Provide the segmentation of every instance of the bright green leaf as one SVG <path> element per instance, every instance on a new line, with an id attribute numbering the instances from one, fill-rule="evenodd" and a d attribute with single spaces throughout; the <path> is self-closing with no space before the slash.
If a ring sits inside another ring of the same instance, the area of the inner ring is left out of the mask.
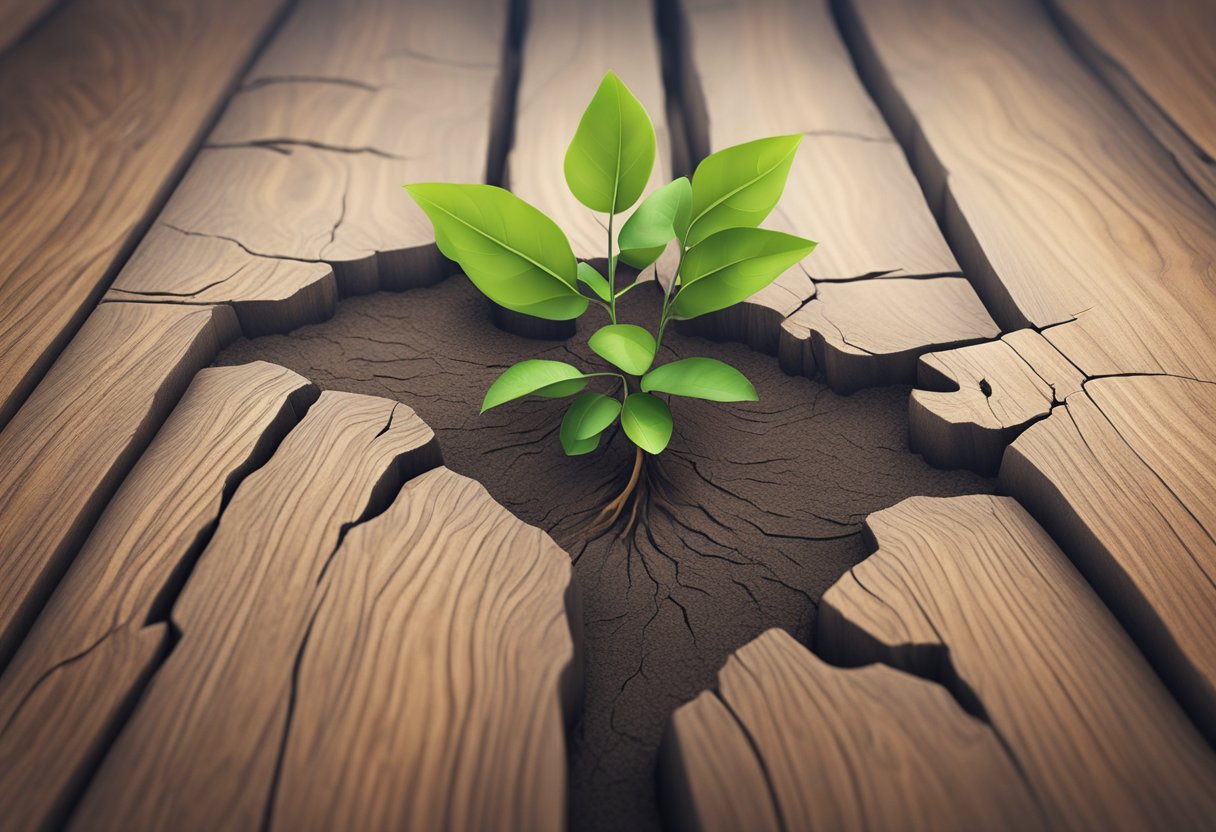
<path id="1" fill-rule="evenodd" d="M 634 375 L 640 375 L 646 372 L 653 362 L 657 347 L 655 339 L 648 331 L 638 326 L 627 324 L 606 325 L 592 335 L 587 345 L 599 356 L 625 372 Z"/>
<path id="2" fill-rule="evenodd" d="M 755 388 L 747 378 L 736 369 L 718 360 L 702 357 L 693 357 L 672 362 L 656 368 L 645 375 L 641 381 L 641 390 L 649 392 L 660 392 L 718 402 L 757 401 L 758 397 Z"/>
<path id="3" fill-rule="evenodd" d="M 644 107 L 614 73 L 609 72 L 605 76 L 583 115 L 564 159 L 564 174 L 570 190 L 581 203 L 594 211 L 617 214 L 631 207 L 641 195 L 649 179 L 656 154 L 656 137 L 652 123 Z"/>
<path id="4" fill-rule="evenodd" d="M 645 451 L 653 455 L 661 453 L 669 443 L 673 430 L 673 424 L 670 411 L 665 402 L 649 393 L 635 393 L 627 397 L 621 412 L 621 423 L 626 434 L 634 443 Z"/>
<path id="5" fill-rule="evenodd" d="M 585 262 L 579 262 L 577 269 L 578 280 L 589 287 L 603 302 L 611 302 L 611 290 L 607 280 L 593 266 Z"/>
<path id="6" fill-rule="evenodd" d="M 724 228 L 758 226 L 777 204 L 783 190 L 794 155 L 802 138 L 800 134 L 761 139 L 726 148 L 705 158 L 697 167 L 691 182 L 692 197 L 691 218 L 685 243 L 692 246 Z"/>
<path id="7" fill-rule="evenodd" d="M 719 232 L 701 242 L 686 253 L 680 270 L 681 288 L 671 306 L 672 318 L 687 319 L 728 307 L 745 300 L 765 287 L 812 251 L 816 244 L 812 241 L 780 232 L 756 228 L 731 228 Z"/>
<path id="8" fill-rule="evenodd" d="M 561 443 L 564 451 L 567 456 L 578 456 L 593 452 L 598 448 L 602 434 L 596 434 L 586 439 L 576 439 L 568 435 L 564 429 L 560 434 Z"/>
<path id="9" fill-rule="evenodd" d="M 622 226 L 618 239 L 621 260 L 638 269 L 644 269 L 656 261 L 669 243 L 677 234 L 677 228 L 687 227 L 692 199 L 691 186 L 687 178 L 681 177 L 651 193 L 638 207 Z"/>
<path id="10" fill-rule="evenodd" d="M 589 452 L 584 450 L 579 450 L 572 452 L 572 448 L 583 448 L 589 440 L 595 440 L 589 450 L 593 450 L 597 447 L 600 434 L 610 426 L 620 413 L 621 405 L 617 399 L 593 392 L 587 392 L 574 401 L 564 417 L 560 432 L 561 443 L 569 456 Z"/>
<path id="11" fill-rule="evenodd" d="M 488 389 L 481 408 L 482 413 L 507 402 L 532 394 L 553 398 L 568 396 L 581 391 L 589 381 L 576 367 L 564 362 L 534 359 L 519 362 L 506 370 Z"/>
<path id="12" fill-rule="evenodd" d="M 585 311 L 590 301 L 577 290 L 577 265 L 566 235 L 542 212 L 505 190 L 493 186 L 434 183 L 423 183 L 404 186 L 432 222 L 438 247 L 445 256 L 457 262 L 481 292 L 503 307 L 550 320 L 574 319 Z"/>

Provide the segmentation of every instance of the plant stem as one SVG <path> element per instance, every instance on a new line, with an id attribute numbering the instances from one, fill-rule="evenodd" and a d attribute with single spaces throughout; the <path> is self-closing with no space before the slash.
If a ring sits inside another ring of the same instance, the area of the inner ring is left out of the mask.
<path id="1" fill-rule="evenodd" d="M 610 289 L 609 294 L 611 299 L 609 311 L 611 322 L 614 326 L 617 322 L 616 311 L 616 299 L 615 276 L 616 264 L 613 255 L 613 233 L 614 215 L 610 213 L 608 223 L 608 280 Z"/>
<path id="2" fill-rule="evenodd" d="M 657 356 L 668 321 L 670 303 L 673 297 L 673 291 L 679 272 L 685 252 L 683 246 L 680 246 L 680 254 L 676 268 L 664 291 L 664 297 L 659 327 L 656 342 L 655 352 Z M 655 267 L 655 279 L 658 280 L 657 261 Z"/>

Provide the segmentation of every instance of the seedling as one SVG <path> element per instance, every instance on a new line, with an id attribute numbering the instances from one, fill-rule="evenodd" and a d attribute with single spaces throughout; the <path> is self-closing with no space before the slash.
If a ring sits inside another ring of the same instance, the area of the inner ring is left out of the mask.
<path id="1" fill-rule="evenodd" d="M 656 134 L 645 108 L 614 73 L 607 73 L 583 115 L 564 159 L 564 175 L 570 191 L 587 209 L 607 215 L 607 276 L 587 262 L 578 262 L 563 231 L 541 211 L 506 190 L 488 185 L 429 183 L 404 186 L 432 222 L 439 251 L 456 263 L 488 299 L 508 309 L 547 320 L 570 320 L 581 316 L 593 303 L 603 307 L 611 322 L 591 335 L 587 346 L 610 366 L 590 373 L 561 360 L 524 360 L 507 369 L 487 390 L 481 412 L 527 396 L 574 398 L 561 424 L 560 440 L 566 455 L 591 454 L 617 420 L 636 449 L 634 467 L 626 489 L 604 508 L 596 522 L 606 528 L 616 521 L 637 485 L 645 454 L 662 454 L 673 433 L 672 415 L 663 395 L 723 402 L 757 401 L 756 389 L 738 369 L 710 357 L 690 357 L 654 366 L 668 324 L 725 309 L 749 298 L 811 252 L 816 242 L 758 226 L 777 204 L 802 135 L 768 137 L 727 148 L 703 159 L 690 180 L 682 176 L 650 193 L 614 234 L 616 219 L 638 202 L 650 178 L 656 154 Z M 649 267 L 664 292 L 656 332 L 618 320 L 617 301 L 639 281 L 617 288 L 618 262 L 635 268 L 639 277 Z M 658 261 L 673 239 L 678 245 L 677 266 L 665 282 L 660 279 Z M 586 390 L 599 379 L 610 383 L 604 392 Z"/>

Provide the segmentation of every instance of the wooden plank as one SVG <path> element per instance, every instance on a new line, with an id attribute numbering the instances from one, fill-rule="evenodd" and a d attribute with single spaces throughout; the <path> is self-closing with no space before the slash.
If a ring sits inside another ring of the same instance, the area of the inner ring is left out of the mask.
<path id="1" fill-rule="evenodd" d="M 1216 520 L 1212 507 L 1216 484 L 1216 385 L 1172 377 L 1128 377 L 1092 380 L 1047 419 L 1031 427 L 1008 448 L 1001 470 L 1001 486 L 1027 506 L 1062 545 L 1124 624 L 1209 738 L 1216 737 Z"/>
<path id="2" fill-rule="evenodd" d="M 591 212 L 569 193 L 562 170 L 562 161 L 585 108 L 607 70 L 616 72 L 643 104 L 655 126 L 658 146 L 655 163 L 645 194 L 672 179 L 671 147 L 653 6 L 644 0 L 619 0 L 610 4 L 591 0 L 535 0 L 528 5 L 528 23 L 522 49 L 522 67 L 515 114 L 515 140 L 508 158 L 508 180 L 511 190 L 550 216 L 565 232 L 578 259 L 607 261 L 607 216 Z M 617 217 L 617 230 L 631 211 Z M 622 44 L 629 44 L 627 56 L 622 53 Z"/>
<path id="3" fill-rule="evenodd" d="M 937 677 L 997 731 L 1053 829 L 1203 828 L 1216 816 L 1216 758 L 1102 602 L 1047 534 L 1013 499 L 984 495 L 953 498 L 911 498 L 866 520 L 877 551 L 823 595 L 817 645 L 827 659 L 852 665 L 878 661 Z"/>
<path id="4" fill-rule="evenodd" d="M 236 333 L 236 321 L 228 308 L 112 303 L 97 309 L 20 411 L 0 435 L 0 504 L 5 508 L 0 514 L 0 664 L 6 662 L 116 488 L 193 377 Z"/>
<path id="5" fill-rule="evenodd" d="M 0 54 L 16 43 L 58 6 L 56 0 L 0 0 Z"/>
<path id="6" fill-rule="evenodd" d="M 1000 332 L 966 280 L 957 276 L 927 279 L 906 279 L 896 278 L 820 284 L 815 298 L 782 322 L 778 356 L 785 371 L 811 375 L 816 367 L 822 370 L 828 384 L 838 392 L 846 393 L 870 386 L 913 382 L 919 355 L 945 347 L 972 343 L 996 337 Z"/>
<path id="7" fill-rule="evenodd" d="M 291 715 L 296 664 L 329 583 L 323 580 L 346 527 L 385 505 L 403 480 L 440 462 L 432 431 L 408 407 L 383 399 L 326 391 L 265 465 L 242 481 L 170 615 L 182 635 L 94 777 L 74 818 L 95 829 L 248 828 L 262 824 Z"/>
<path id="8" fill-rule="evenodd" d="M 1045 337 L 1088 376 L 1124 373 L 1167 373 L 1216 380 L 1216 339 L 1211 339 L 1211 321 L 1216 318 L 1216 210 L 1178 171 L 1172 158 L 1068 47 L 1042 7 L 1031 0 L 1002 0 L 979 7 L 964 0 L 935 0 L 914 6 L 894 0 L 859 0 L 844 9 L 848 31 L 864 71 L 913 160 L 962 265 L 1002 328 L 1047 327 Z"/>
<path id="9" fill-rule="evenodd" d="M 270 824 L 277 829 L 343 829 L 558 830 L 566 828 L 566 761 L 563 716 L 571 717 L 580 683 L 569 616 L 578 608 L 570 559 L 545 533 L 516 519 L 474 481 L 440 467 L 408 483 L 387 513 L 353 530 L 336 554 L 323 604 L 314 619 L 296 678 L 294 704 Z"/>
<path id="10" fill-rule="evenodd" d="M 668 740 L 677 748 L 664 759 L 677 768 L 671 779 L 689 784 L 681 826 L 690 830 L 901 830 L 1044 829 L 1043 818 L 998 737 L 988 726 L 967 714 L 944 688 L 882 665 L 846 670 L 825 664 L 782 630 L 770 630 L 734 653 L 719 673 L 719 694 L 704 694 L 675 712 Z M 731 806 L 748 806 L 754 813 L 742 826 L 732 823 Z"/>
<path id="11" fill-rule="evenodd" d="M 1171 154 L 1196 187 L 1203 191 L 1209 201 L 1216 203 L 1216 80 L 1216 50 L 1212 49 L 1213 21 L 1216 11 L 1209 0 L 1171 0 L 1151 4 L 1130 0 L 1051 0 L 1049 7 L 1054 11 L 1071 43 L 1078 48 L 1097 72 L 1109 83 Z"/>
<path id="12" fill-rule="evenodd" d="M 5 825 L 16 830 L 59 827 L 73 795 L 77 794 L 168 646 L 169 629 L 163 621 L 165 595 L 172 595 L 220 514 L 222 500 L 249 470 L 261 464 L 316 391 L 305 379 L 284 368 L 260 362 L 245 366 L 202 369 L 108 506 L 90 537 L 0 679 L 0 804 L 5 806 Z"/>
<path id="13" fill-rule="evenodd" d="M 0 369 L 0 426 L 7 422 L 79 326 L 166 193 L 238 75 L 284 6 L 283 0 L 251 0 L 243 2 L 108 0 L 75 0 L 0 59 L 0 174 L 6 186 L 0 196 L 0 223 L 6 230 L 6 243 L 0 255 Z"/>

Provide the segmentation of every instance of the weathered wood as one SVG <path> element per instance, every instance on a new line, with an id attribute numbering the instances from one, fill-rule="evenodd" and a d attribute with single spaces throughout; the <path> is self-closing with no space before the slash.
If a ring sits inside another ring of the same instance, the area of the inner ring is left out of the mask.
<path id="1" fill-rule="evenodd" d="M 1216 10 L 1209 0 L 1170 0 L 1160 3 L 1146 3 L 1135 0 L 1051 0 L 1050 4 L 1073 45 L 1083 53 L 1093 68 L 1114 88 L 1161 143 L 1170 151 L 1180 167 L 1211 202 L 1216 203 L 1216 73 L 1216 51 L 1211 47 Z"/>
<path id="2" fill-rule="evenodd" d="M 92 315 L 27 402 L 0 435 L 0 556 L 0 665 L 7 660 L 119 484 L 193 377 L 236 333 L 236 321 L 228 308 L 113 303 L 105 304 Z"/>
<path id="3" fill-rule="evenodd" d="M 965 712 L 944 688 L 882 665 L 844 670 L 825 664 L 782 630 L 770 630 L 733 654 L 719 673 L 719 695 L 704 694 L 675 712 L 668 740 L 673 747 L 664 760 L 676 768 L 669 778 L 689 785 L 681 827 L 691 830 L 904 830 L 1043 829 L 1043 817 L 994 731 Z M 754 815 L 739 826 L 730 813 L 744 808 Z"/>
<path id="4" fill-rule="evenodd" d="M 1167 373 L 1216 380 L 1216 339 L 1211 338 L 1211 321 L 1216 319 L 1216 210 L 1178 171 L 1174 161 L 1115 96 L 1068 47 L 1044 9 L 1032 0 L 1004 0 L 978 5 L 962 0 L 940 0 L 912 5 L 894 0 L 855 0 L 843 7 L 855 53 L 914 163 L 964 268 L 1002 328 L 1049 327 L 1043 335 L 1086 374 Z"/>
<path id="5" fill-rule="evenodd" d="M 577 258 L 607 260 L 607 216 L 594 213 L 569 193 L 562 171 L 563 158 L 585 108 L 607 70 L 616 72 L 646 109 L 655 127 L 658 148 L 655 163 L 645 194 L 672 179 L 671 150 L 653 6 L 644 0 L 617 0 L 611 4 L 592 0 L 535 0 L 528 4 L 528 22 L 522 49 L 522 63 L 515 117 L 515 140 L 508 159 L 507 179 L 511 190 L 552 217 L 567 235 Z M 617 217 L 615 233 L 631 211 Z"/>
<path id="6" fill-rule="evenodd" d="M 173 593 L 219 515 L 223 498 L 249 469 L 261 463 L 315 391 L 301 376 L 283 368 L 261 362 L 241 367 L 202 369 L 108 506 L 90 537 L 0 679 L 0 805 L 5 806 L 5 826 L 12 829 L 52 828 L 60 824 L 73 794 L 77 793 L 168 646 L 168 628 L 163 622 L 163 598 Z"/>
<path id="7" fill-rule="evenodd" d="M 0 60 L 0 182 L 0 224 L 6 231 L 0 262 L 0 426 L 7 422 L 81 323 L 166 192 L 249 57 L 284 6 L 283 0 L 172 0 L 154 3 L 141 0 L 78 0 L 67 5 Z"/>
<path id="8" fill-rule="evenodd" d="M 1004 742 L 1053 829 L 1203 828 L 1216 816 L 1216 758 L 1102 602 L 1042 528 L 1013 499 L 973 496 L 947 499 L 912 498 L 866 519 L 878 550 L 823 595 L 817 645 L 828 659 L 853 665 L 881 661 L 940 679 L 973 711 L 984 715 Z"/>
<path id="9" fill-rule="evenodd" d="M 338 551 L 294 679 L 294 700 L 270 826 L 279 829 L 340 829 L 561 830 L 566 824 L 564 715 L 571 718 L 580 681 L 570 624 L 581 626 L 569 556 L 542 531 L 517 520 L 474 481 L 440 467 L 408 483 L 387 513 L 353 530 Z"/>
<path id="10" fill-rule="evenodd" d="M 924 353 L 950 346 L 958 346 L 995 337 L 1000 333 L 967 281 L 957 276 L 927 279 L 892 278 L 820 284 L 816 297 L 782 323 L 778 355 L 786 371 L 810 375 L 817 366 L 835 391 L 848 393 L 869 386 L 911 382 L 915 379 L 917 358 Z"/>
<path id="11" fill-rule="evenodd" d="M 298 662 L 329 584 L 324 579 L 345 529 L 386 504 L 403 480 L 440 462 L 432 431 L 409 408 L 386 399 L 324 392 L 267 463 L 244 480 L 229 503 L 212 538 L 171 611 L 171 620 L 182 634 L 92 780 L 72 823 L 92 829 L 194 829 L 249 828 L 260 825 L 267 811 L 292 712 Z"/>
<path id="12" fill-rule="evenodd" d="M 1216 737 L 1216 535 L 1212 496 L 1216 491 L 1216 384 L 1169 377 L 1131 377 L 1092 380 L 1047 419 L 1028 429 L 1007 449 L 1001 471 L 1002 488 L 1025 504 L 1063 546 L 1114 611 L 1208 737 Z"/>

